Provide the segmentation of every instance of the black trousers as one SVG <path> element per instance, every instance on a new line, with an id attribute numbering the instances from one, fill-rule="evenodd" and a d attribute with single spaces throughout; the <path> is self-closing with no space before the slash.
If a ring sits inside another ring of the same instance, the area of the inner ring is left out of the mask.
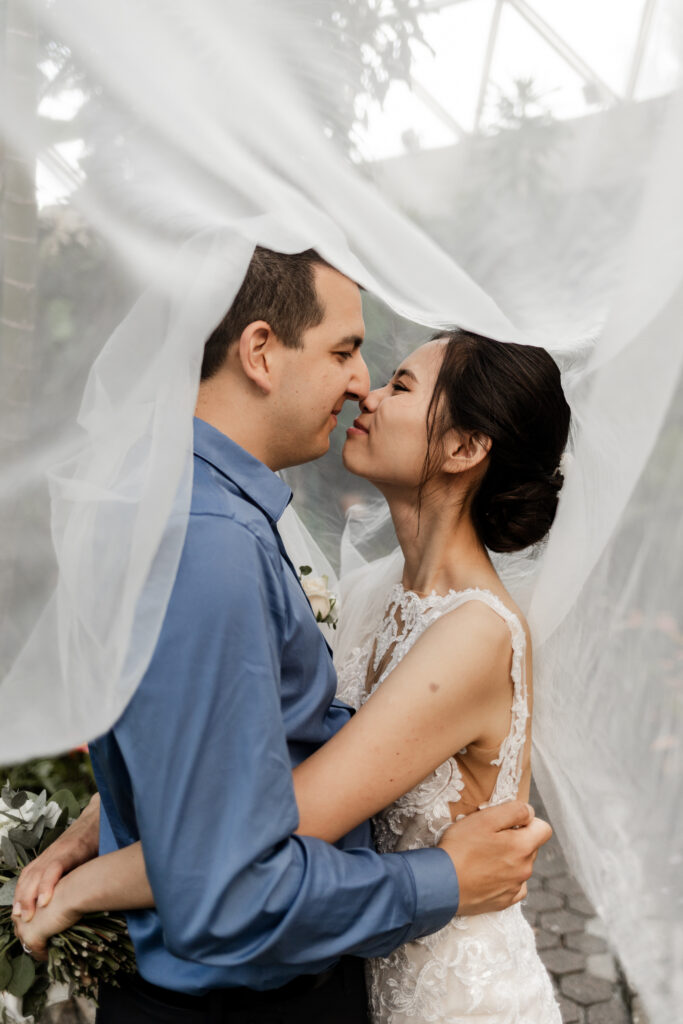
<path id="1" fill-rule="evenodd" d="M 346 956 L 334 968 L 320 976 L 304 976 L 279 989 L 263 992 L 247 989 L 217 989 L 200 998 L 151 985 L 138 975 L 124 976 L 121 989 L 106 985 L 101 986 L 96 1024 L 310 1024 L 369 1024 L 364 974 L 363 960 Z"/>

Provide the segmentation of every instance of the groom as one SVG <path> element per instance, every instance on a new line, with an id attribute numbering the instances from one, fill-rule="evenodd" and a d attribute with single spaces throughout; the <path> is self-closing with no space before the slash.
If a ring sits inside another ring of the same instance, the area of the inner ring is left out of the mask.
<path id="1" fill-rule="evenodd" d="M 292 493 L 275 472 L 324 455 L 344 401 L 364 399 L 370 385 L 360 348 L 364 331 L 359 288 L 312 251 L 287 256 L 258 248 L 231 309 L 206 342 L 195 422 L 193 498 L 184 549 L 160 638 L 147 673 L 118 723 L 91 747 L 102 806 L 100 853 L 141 840 L 157 909 L 128 915 L 141 975 L 120 990 L 103 989 L 98 1020 L 102 1024 L 146 1022 L 364 1022 L 367 1014 L 361 957 L 386 954 L 400 944 L 443 927 L 452 916 L 501 909 L 523 896 L 536 850 L 551 834 L 525 804 L 510 804 L 473 815 L 449 829 L 438 848 L 384 855 L 373 852 L 368 824 L 334 845 L 294 833 L 299 823 L 290 770 L 332 736 L 348 719 L 351 711 L 335 699 L 335 674 L 330 654 L 276 528 Z"/>

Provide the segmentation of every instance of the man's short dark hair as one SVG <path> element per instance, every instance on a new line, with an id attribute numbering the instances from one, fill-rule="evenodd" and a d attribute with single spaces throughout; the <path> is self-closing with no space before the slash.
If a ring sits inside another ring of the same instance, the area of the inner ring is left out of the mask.
<path id="1" fill-rule="evenodd" d="M 267 322 L 280 341 L 288 347 L 301 348 L 303 332 L 321 323 L 325 315 L 315 288 L 314 266 L 330 266 L 315 250 L 311 249 L 296 254 L 284 254 L 257 246 L 241 286 L 228 312 L 209 337 L 205 345 L 201 373 L 201 381 L 211 378 L 223 364 L 230 346 L 238 339 L 249 324 L 259 320 Z"/>

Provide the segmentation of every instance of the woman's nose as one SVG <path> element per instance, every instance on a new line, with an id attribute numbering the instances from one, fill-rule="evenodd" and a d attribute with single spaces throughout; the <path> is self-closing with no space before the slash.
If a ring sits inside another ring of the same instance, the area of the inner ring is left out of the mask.
<path id="1" fill-rule="evenodd" d="M 377 408 L 381 401 L 384 388 L 378 388 L 369 391 L 365 398 L 362 399 L 359 404 L 362 411 L 365 412 L 374 412 Z"/>

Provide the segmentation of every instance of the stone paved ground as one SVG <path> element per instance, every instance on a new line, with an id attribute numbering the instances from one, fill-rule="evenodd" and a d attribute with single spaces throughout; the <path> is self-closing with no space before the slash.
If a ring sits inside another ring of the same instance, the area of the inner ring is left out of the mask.
<path id="1" fill-rule="evenodd" d="M 610 951 L 604 937 L 604 928 L 568 867 L 557 838 L 553 837 L 539 852 L 524 909 L 525 915 L 534 929 L 539 953 L 552 977 L 561 1009 L 564 1024 L 648 1024 L 636 995 L 630 991 L 619 965 Z M 530 800 L 540 816 L 545 816 L 541 800 L 534 787 Z"/>

